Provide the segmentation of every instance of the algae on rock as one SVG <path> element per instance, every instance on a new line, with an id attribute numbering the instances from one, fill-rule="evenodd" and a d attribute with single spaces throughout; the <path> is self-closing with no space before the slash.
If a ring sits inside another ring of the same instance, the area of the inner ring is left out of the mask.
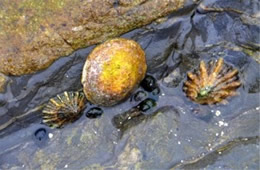
<path id="1" fill-rule="evenodd" d="M 0 11 L 0 42 L 1 46 L 0 51 L 0 72 L 9 75 L 20 75 L 32 73 L 39 70 L 47 68 L 51 64 L 60 57 L 68 55 L 78 48 L 82 48 L 94 44 L 99 43 L 109 38 L 114 37 L 138 27 L 145 25 L 182 7 L 186 0 L 136 0 L 132 1 L 122 0 L 117 4 L 112 1 L 107 0 L 85 1 L 83 2 L 79 0 L 73 1 L 63 0 L 53 1 L 49 0 L 47 1 L 25 0 L 20 1 L 14 0 L 1 2 Z"/>

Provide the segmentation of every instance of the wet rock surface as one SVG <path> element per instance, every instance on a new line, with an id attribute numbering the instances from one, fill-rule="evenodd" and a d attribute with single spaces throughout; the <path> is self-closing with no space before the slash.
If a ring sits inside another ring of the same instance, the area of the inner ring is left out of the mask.
<path id="1" fill-rule="evenodd" d="M 76 90 L 81 89 L 80 78 L 85 57 L 94 48 L 92 47 L 75 51 L 72 55 L 60 59 L 47 69 L 32 75 L 17 77 L 10 77 L 11 84 L 6 85 L 6 92 L 0 95 L 0 169 L 20 168 L 31 169 L 39 168 L 46 169 L 60 169 L 64 168 L 75 169 L 105 168 L 110 169 L 157 169 L 201 169 L 205 168 L 212 169 L 259 169 L 259 114 L 260 110 L 259 101 L 260 83 L 258 58 L 260 41 L 257 37 L 259 30 L 257 10 L 260 5 L 258 1 L 224 1 L 205 0 L 180 12 L 171 14 L 165 22 L 152 24 L 125 34 L 123 37 L 134 39 L 141 44 L 145 51 L 147 56 L 148 73 L 155 78 L 159 93 L 148 92 L 140 86 L 125 102 L 110 108 L 101 108 L 104 114 L 91 120 L 85 116 L 61 129 L 51 129 L 41 123 L 41 108 L 49 99 L 64 91 Z M 186 73 L 196 68 L 201 60 L 219 59 L 220 57 L 239 70 L 239 74 L 242 84 L 237 91 L 240 95 L 228 99 L 228 105 L 199 105 L 189 100 L 182 91 L 183 83 L 186 79 Z M 145 112 L 138 110 L 136 106 L 148 98 L 151 98 L 156 101 L 156 106 Z M 140 95 L 141 101 L 133 99 L 138 91 L 143 91 L 145 95 Z M 88 104 L 86 110 L 96 107 Z"/>
<path id="2" fill-rule="evenodd" d="M 61 0 L 53 1 L 49 0 L 45 1 L 25 0 L 21 1 L 13 0 L 11 1 L 5 1 L 1 3 L 0 12 L 0 18 L 2 22 L 0 24 L 0 41 L 1 45 L 0 52 L 0 72 L 9 75 L 22 75 L 35 72 L 46 68 L 56 60 L 61 57 L 71 54 L 74 50 L 98 43 L 113 37 L 118 36 L 135 28 L 148 24 L 158 18 L 166 15 L 183 7 L 185 0 L 131 0 L 132 1 L 124 0 L 117 1 L 109 0 L 82 1 L 78 0 L 74 1 L 67 1 Z"/>

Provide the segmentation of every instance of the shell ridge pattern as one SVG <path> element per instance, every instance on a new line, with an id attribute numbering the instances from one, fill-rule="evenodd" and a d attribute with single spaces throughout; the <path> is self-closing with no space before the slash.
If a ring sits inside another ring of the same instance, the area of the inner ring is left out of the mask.
<path id="1" fill-rule="evenodd" d="M 200 104 L 215 104 L 220 102 L 224 103 L 226 98 L 232 96 L 237 95 L 236 89 L 241 85 L 241 82 L 239 81 L 238 70 L 233 68 L 232 66 L 225 63 L 223 58 L 220 58 L 216 61 L 209 61 L 206 66 L 205 61 L 201 61 L 199 67 L 199 72 L 195 71 L 186 73 L 188 78 L 186 82 L 184 82 L 183 89 L 187 96 L 193 101 Z"/>

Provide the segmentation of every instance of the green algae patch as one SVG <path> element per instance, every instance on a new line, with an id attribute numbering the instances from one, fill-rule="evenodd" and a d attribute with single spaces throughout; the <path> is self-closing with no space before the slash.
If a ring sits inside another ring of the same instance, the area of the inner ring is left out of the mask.
<path id="1" fill-rule="evenodd" d="M 147 24 L 174 11 L 183 7 L 185 0 L 164 0 L 160 1 L 152 0 L 137 0 L 133 1 L 123 0 L 116 5 L 111 1 L 95 0 L 97 1 L 85 1 L 51 0 L 44 1 L 28 0 L 18 1 L 14 0 L 2 1 L 0 9 L 0 41 L 1 45 L 0 52 L 0 72 L 9 75 L 22 75 L 32 73 L 46 68 L 60 57 L 68 55 L 76 49 L 99 43 L 109 38 L 118 36 L 133 29 Z"/>

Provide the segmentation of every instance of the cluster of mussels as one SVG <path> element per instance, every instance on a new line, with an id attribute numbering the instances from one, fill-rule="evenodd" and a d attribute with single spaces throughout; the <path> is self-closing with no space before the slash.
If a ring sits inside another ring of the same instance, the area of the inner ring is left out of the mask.
<path id="1" fill-rule="evenodd" d="M 98 46 L 90 53 L 84 66 L 82 76 L 83 92 L 66 92 L 51 99 L 43 110 L 43 122 L 51 127 L 62 128 L 65 124 L 73 122 L 79 118 L 83 113 L 89 118 L 97 118 L 103 114 L 103 110 L 96 106 L 111 106 L 120 102 L 125 98 L 130 95 L 135 88 L 139 83 L 143 90 L 139 90 L 131 97 L 130 101 L 140 102 L 129 111 L 114 118 L 115 125 L 119 127 L 128 118 L 141 116 L 145 112 L 156 106 L 156 101 L 160 92 L 160 90 L 155 80 L 152 76 L 148 75 L 144 78 L 146 70 L 145 54 L 141 47 L 134 41 L 121 38 L 117 38 L 106 42 Z M 183 85 L 183 90 L 190 99 L 195 102 L 201 104 L 208 104 L 225 103 L 227 97 L 237 95 L 236 90 L 241 84 L 238 74 L 238 70 L 225 63 L 223 58 L 220 58 L 216 61 L 211 59 L 207 64 L 201 60 L 199 67 L 192 72 L 187 73 L 187 80 Z M 95 106 L 87 110 L 86 107 L 87 100 Z"/>
<path id="2" fill-rule="evenodd" d="M 121 135 L 122 135 L 124 131 L 133 126 L 138 124 L 144 120 L 145 119 L 146 119 L 149 114 L 145 114 L 145 112 L 151 111 L 156 105 L 156 100 L 157 102 L 160 92 L 160 90 L 155 78 L 149 75 L 148 74 L 140 84 L 143 90 L 137 90 L 137 92 L 133 94 L 130 100 L 132 102 L 139 103 L 129 110 L 126 111 L 113 117 L 112 122 L 114 126 L 118 129 L 120 129 Z"/>

